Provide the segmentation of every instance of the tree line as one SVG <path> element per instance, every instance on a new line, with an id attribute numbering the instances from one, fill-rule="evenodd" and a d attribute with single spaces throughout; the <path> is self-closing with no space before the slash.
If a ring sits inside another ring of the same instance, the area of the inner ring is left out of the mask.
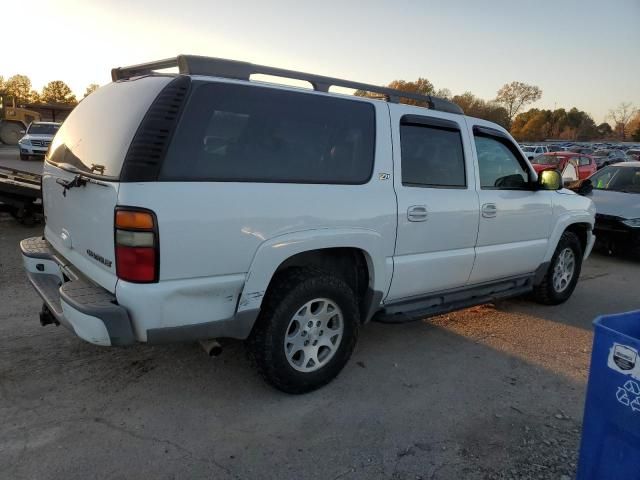
<path id="1" fill-rule="evenodd" d="M 387 87 L 403 91 L 445 98 L 460 106 L 466 115 L 491 121 L 504 127 L 519 141 L 541 141 L 547 139 L 578 141 L 605 140 L 632 140 L 640 141 L 640 112 L 629 103 L 623 103 L 609 112 L 608 118 L 612 120 L 614 127 L 605 122 L 597 125 L 589 114 L 574 107 L 568 110 L 562 108 L 551 110 L 533 108 L 523 112 L 524 108 L 542 97 L 542 91 L 539 87 L 516 81 L 506 84 L 497 91 L 495 98 L 487 101 L 468 91 L 457 95 L 452 95 L 449 89 L 444 88 L 436 90 L 433 84 L 428 79 L 420 77 L 416 81 L 394 80 Z M 424 101 L 400 98 L 401 103 L 420 106 L 426 106 Z M 378 98 L 380 94 L 357 90 L 354 95 Z"/>
<path id="2" fill-rule="evenodd" d="M 610 110 L 608 117 L 615 127 L 605 122 L 597 125 L 589 114 L 574 107 L 568 110 L 562 108 L 551 110 L 533 108 L 523 112 L 524 108 L 542 97 L 542 91 L 539 87 L 516 81 L 506 84 L 498 90 L 494 99 L 485 100 L 468 91 L 454 96 L 448 88 L 437 89 L 428 79 L 420 77 L 416 81 L 394 80 L 387 87 L 424 95 L 431 95 L 448 99 L 459 105 L 466 115 L 491 121 L 505 127 L 518 141 L 540 141 L 551 138 L 560 140 L 583 141 L 612 139 L 640 141 L 640 112 L 630 103 L 624 102 L 614 109 Z M 25 75 L 18 74 L 5 79 L 0 75 L 0 91 L 15 98 L 18 104 L 39 103 L 61 103 L 74 105 L 78 103 L 76 96 L 65 82 L 60 80 L 49 81 L 39 92 L 32 88 L 31 80 Z M 426 106 L 422 101 L 402 98 L 400 102 L 412 105 Z M 357 90 L 354 95 L 379 98 L 379 94 Z M 87 86 L 84 98 L 100 87 L 98 84 L 93 83 Z"/>
<path id="3" fill-rule="evenodd" d="M 14 97 L 17 104 L 44 103 L 59 103 L 75 105 L 78 101 L 75 95 L 69 86 L 63 80 L 54 80 L 49 82 L 39 91 L 32 88 L 32 83 L 28 76 L 20 74 L 16 74 L 5 80 L 3 76 L 0 76 L 0 91 L 6 95 Z M 100 86 L 92 82 L 86 89 L 84 96 L 85 98 Z"/>

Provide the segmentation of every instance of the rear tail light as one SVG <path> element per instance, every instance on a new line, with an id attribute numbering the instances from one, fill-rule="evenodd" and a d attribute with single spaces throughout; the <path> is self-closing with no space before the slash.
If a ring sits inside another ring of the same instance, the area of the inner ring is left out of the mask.
<path id="1" fill-rule="evenodd" d="M 115 247 L 116 271 L 118 278 L 131 282 L 140 283 L 150 283 L 158 281 L 159 271 L 159 245 L 157 221 L 154 213 L 145 209 L 126 207 L 118 207 L 115 212 Z"/>

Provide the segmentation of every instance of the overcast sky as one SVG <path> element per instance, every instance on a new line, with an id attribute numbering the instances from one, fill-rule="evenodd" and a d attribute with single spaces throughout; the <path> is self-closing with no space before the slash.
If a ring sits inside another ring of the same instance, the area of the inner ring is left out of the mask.
<path id="1" fill-rule="evenodd" d="M 49 80 L 64 79 L 80 97 L 89 83 L 108 83 L 110 67 L 169 57 L 181 52 L 231 58 L 384 85 L 394 79 L 413 80 L 420 76 L 428 78 L 438 88 L 448 87 L 454 94 L 468 91 L 489 100 L 504 83 L 516 80 L 537 85 L 543 89 L 543 98 L 535 105 L 541 108 L 577 107 L 591 113 L 597 123 L 603 121 L 609 109 L 626 100 L 640 107 L 640 0 L 526 0 L 362 1 L 157 0 L 31 0 L 3 5 L 3 38 L 16 40 L 0 52 L 0 74 L 6 78 L 18 72 L 29 76 L 38 90 Z"/>

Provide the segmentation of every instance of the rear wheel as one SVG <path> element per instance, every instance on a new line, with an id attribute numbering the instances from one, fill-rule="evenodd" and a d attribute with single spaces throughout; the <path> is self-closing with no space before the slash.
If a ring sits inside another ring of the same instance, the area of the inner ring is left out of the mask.
<path id="1" fill-rule="evenodd" d="M 332 273 L 303 268 L 288 271 L 274 280 L 274 284 L 270 289 L 259 318 L 249 339 L 249 350 L 259 371 L 268 383 L 285 392 L 299 394 L 314 390 L 326 384 L 338 375 L 350 357 L 356 342 L 359 319 L 359 312 L 353 291 L 345 281 Z"/>
<path id="2" fill-rule="evenodd" d="M 572 232 L 563 232 L 546 273 L 541 283 L 534 288 L 534 298 L 540 303 L 551 305 L 556 305 L 565 302 L 572 294 L 576 286 L 581 271 L 582 255 L 582 250 L 580 242 L 577 236 Z"/>

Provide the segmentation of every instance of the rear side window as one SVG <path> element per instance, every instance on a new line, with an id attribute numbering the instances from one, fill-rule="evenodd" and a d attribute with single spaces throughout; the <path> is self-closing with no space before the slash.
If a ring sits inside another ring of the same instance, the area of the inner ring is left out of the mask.
<path id="1" fill-rule="evenodd" d="M 402 182 L 404 186 L 447 187 L 462 188 L 466 187 L 466 179 L 462 141 L 459 130 L 440 128 L 425 125 L 403 124 L 401 128 L 401 158 Z"/>
<path id="2" fill-rule="evenodd" d="M 261 87 L 226 84 L 204 83 L 197 87 L 191 96 L 166 157 L 160 176 L 161 180 L 191 180 L 214 181 L 361 184 L 370 180 L 373 167 L 375 144 L 375 108 L 369 103 Z"/>

